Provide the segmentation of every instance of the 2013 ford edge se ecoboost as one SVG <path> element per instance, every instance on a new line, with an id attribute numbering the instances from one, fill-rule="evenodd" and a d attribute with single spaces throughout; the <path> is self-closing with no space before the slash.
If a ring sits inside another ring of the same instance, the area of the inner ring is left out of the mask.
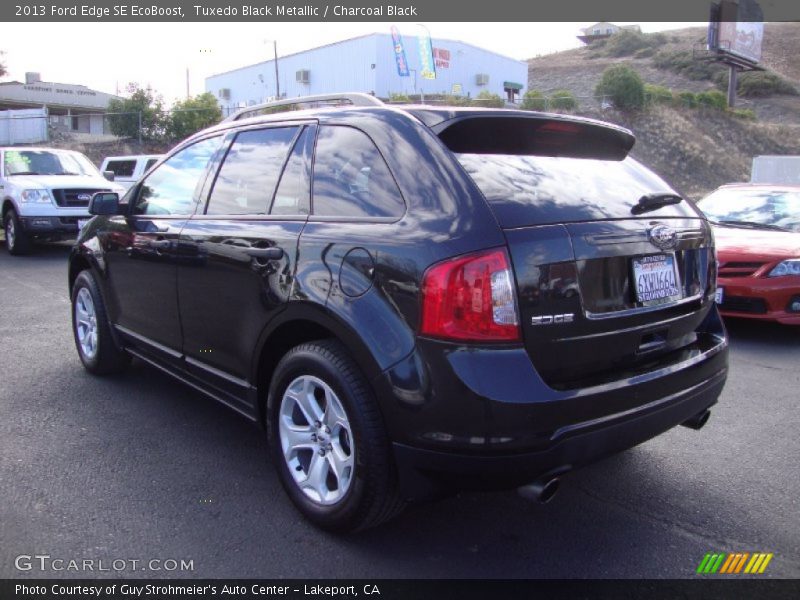
<path id="1" fill-rule="evenodd" d="M 593 120 L 514 110 L 384 105 L 370 96 L 300 98 L 247 109 L 181 143 L 121 199 L 114 193 L 96 193 L 89 208 L 96 217 L 85 226 L 70 257 L 69 276 L 74 334 L 81 362 L 95 375 L 120 371 L 132 356 L 154 365 L 265 427 L 272 459 L 288 496 L 305 516 L 322 528 L 345 531 L 373 526 L 398 513 L 406 503 L 453 489 L 520 487 L 526 495 L 547 501 L 565 472 L 643 442 L 681 423 L 699 430 L 723 388 L 727 373 L 727 338 L 715 304 L 716 260 L 710 226 L 696 207 L 628 155 L 635 138 L 625 129 Z"/>

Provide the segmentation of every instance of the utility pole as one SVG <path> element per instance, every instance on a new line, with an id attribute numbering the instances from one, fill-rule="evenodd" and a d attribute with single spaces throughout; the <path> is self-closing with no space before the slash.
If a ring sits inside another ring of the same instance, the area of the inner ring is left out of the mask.
<path id="1" fill-rule="evenodd" d="M 729 67 L 728 96 L 727 101 L 729 109 L 735 106 L 737 94 L 737 80 L 738 68 L 734 65 L 731 64 Z"/>
<path id="2" fill-rule="evenodd" d="M 273 40 L 274 54 L 275 73 L 276 85 L 276 93 L 277 99 L 280 99 L 279 75 L 278 64 L 277 44 L 276 40 Z"/>

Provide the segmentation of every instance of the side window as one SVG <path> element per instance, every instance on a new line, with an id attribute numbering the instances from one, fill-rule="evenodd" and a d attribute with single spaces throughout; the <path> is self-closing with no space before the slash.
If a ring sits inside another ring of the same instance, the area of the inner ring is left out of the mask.
<path id="1" fill-rule="evenodd" d="M 200 141 L 178 152 L 147 176 L 140 187 L 133 214 L 142 215 L 186 215 L 194 212 L 196 192 L 202 181 L 202 176 L 209 161 L 220 145 L 221 135 Z"/>
<path id="2" fill-rule="evenodd" d="M 155 158 L 150 158 L 152 159 L 148 159 L 144 167 L 143 172 L 144 173 L 148 171 L 151 167 L 157 163 L 159 159 Z"/>
<path id="3" fill-rule="evenodd" d="M 298 132 L 298 127 L 281 127 L 264 129 L 243 131 L 237 134 L 222 164 L 212 190 L 206 214 L 239 215 L 262 215 L 267 213 L 281 172 L 294 139 Z"/>
<path id="4" fill-rule="evenodd" d="M 313 213 L 318 216 L 353 217 L 400 217 L 405 211 L 405 206 L 398 188 L 385 162 L 370 138 L 360 130 L 343 126 L 322 126 L 319 133 L 315 155 L 313 181 Z"/>
<path id="5" fill-rule="evenodd" d="M 120 160 L 116 161 L 109 161 L 106 166 L 106 170 L 112 171 L 116 177 L 129 177 L 133 176 L 136 164 L 136 160 Z"/>
<path id="6" fill-rule="evenodd" d="M 285 167 L 272 204 L 270 215 L 308 215 L 310 211 L 310 158 L 313 147 L 313 129 L 305 128 L 295 144 L 293 151 Z"/>

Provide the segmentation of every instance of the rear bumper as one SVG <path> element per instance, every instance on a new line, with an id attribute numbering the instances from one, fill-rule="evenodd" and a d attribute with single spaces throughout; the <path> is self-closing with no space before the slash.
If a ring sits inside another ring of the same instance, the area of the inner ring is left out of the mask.
<path id="1" fill-rule="evenodd" d="M 546 474 L 570 470 L 637 445 L 685 421 L 715 404 L 724 386 L 728 368 L 728 340 L 717 310 L 711 310 L 697 333 L 697 342 L 632 372 L 618 371 L 613 379 L 577 389 L 555 390 L 542 381 L 524 348 L 467 348 L 419 339 L 416 351 L 373 382 L 393 447 L 404 494 L 413 499 L 434 495 L 441 487 L 506 489 L 527 483 Z"/>
<path id="2" fill-rule="evenodd" d="M 460 454 L 417 448 L 395 443 L 393 449 L 404 496 L 411 499 L 422 498 L 436 494 L 443 486 L 464 489 L 499 489 L 525 485 L 543 476 L 561 474 L 640 444 L 672 428 L 714 405 L 725 384 L 728 368 L 723 368 L 704 381 L 680 393 L 656 400 L 626 413 L 610 415 L 600 420 L 575 424 L 559 432 L 551 439 L 548 447 L 539 451 L 517 454 L 483 455 Z"/>

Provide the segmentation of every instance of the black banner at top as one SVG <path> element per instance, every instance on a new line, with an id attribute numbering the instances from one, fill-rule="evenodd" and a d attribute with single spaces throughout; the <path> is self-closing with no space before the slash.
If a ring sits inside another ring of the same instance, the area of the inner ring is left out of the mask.
<path id="1" fill-rule="evenodd" d="M 89 21 L 126 22 L 221 22 L 323 22 L 384 21 L 403 22 L 521 22 L 578 21 L 696 22 L 707 21 L 711 2 L 707 0 L 565 0 L 534 2 L 514 0 L 317 0 L 284 1 L 280 0 L 7 0 L 0 4 L 0 21 L 15 22 Z M 796 0 L 725 0 L 749 5 L 757 3 L 764 21 L 800 21 L 800 2 Z"/>

